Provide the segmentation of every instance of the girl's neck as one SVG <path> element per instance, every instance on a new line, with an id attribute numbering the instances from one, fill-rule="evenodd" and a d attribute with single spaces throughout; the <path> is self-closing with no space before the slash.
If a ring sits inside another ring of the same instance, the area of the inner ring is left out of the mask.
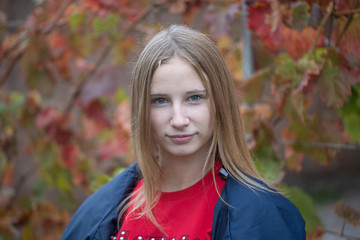
<path id="1" fill-rule="evenodd" d="M 170 192 L 179 191 L 187 188 L 193 185 L 203 178 L 204 175 L 210 170 L 211 166 L 206 166 L 204 172 L 204 168 L 206 160 L 206 156 L 199 157 L 194 156 L 182 157 L 177 157 L 161 156 L 160 154 L 160 162 L 162 169 L 163 174 L 162 177 L 162 192 Z"/>

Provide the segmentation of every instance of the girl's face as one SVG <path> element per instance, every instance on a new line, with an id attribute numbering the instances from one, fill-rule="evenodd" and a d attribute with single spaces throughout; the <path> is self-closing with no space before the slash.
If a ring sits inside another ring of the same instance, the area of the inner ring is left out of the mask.
<path id="1" fill-rule="evenodd" d="M 188 62 L 181 58 L 175 56 L 163 64 L 158 67 L 153 76 L 151 87 L 151 124 L 154 141 L 159 147 L 160 155 L 162 158 L 181 157 L 199 157 L 204 158 L 207 154 L 210 145 L 210 141 L 213 134 L 213 127 L 211 119 L 210 105 L 207 93 L 200 77 L 192 66 Z"/>

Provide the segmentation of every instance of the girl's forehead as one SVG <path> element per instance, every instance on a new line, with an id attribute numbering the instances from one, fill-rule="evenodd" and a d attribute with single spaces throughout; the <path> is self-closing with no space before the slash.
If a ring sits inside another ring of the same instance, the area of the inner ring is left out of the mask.
<path id="1" fill-rule="evenodd" d="M 158 87 L 162 85 L 166 85 L 173 84 L 172 87 L 175 88 L 188 84 L 193 85 L 198 87 L 199 85 L 203 87 L 203 85 L 201 77 L 193 66 L 187 61 L 179 57 L 174 57 L 170 59 L 165 63 L 161 64 L 155 71 L 152 78 L 151 87 Z"/>

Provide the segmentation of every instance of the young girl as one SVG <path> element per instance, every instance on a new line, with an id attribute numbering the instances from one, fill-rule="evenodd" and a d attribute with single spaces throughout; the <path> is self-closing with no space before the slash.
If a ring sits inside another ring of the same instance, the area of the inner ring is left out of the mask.
<path id="1" fill-rule="evenodd" d="M 75 214 L 65 230 L 62 239 L 114 239 L 118 240 L 133 239 L 145 240 L 245 239 L 277 239 L 305 239 L 304 222 L 297 208 L 283 196 L 267 186 L 256 170 L 248 150 L 236 95 L 231 77 L 222 57 L 215 44 L 204 34 L 184 26 L 172 26 L 155 35 L 141 53 L 135 67 L 132 86 L 131 115 L 132 139 L 134 154 L 137 162 L 104 186 L 86 200 Z"/>

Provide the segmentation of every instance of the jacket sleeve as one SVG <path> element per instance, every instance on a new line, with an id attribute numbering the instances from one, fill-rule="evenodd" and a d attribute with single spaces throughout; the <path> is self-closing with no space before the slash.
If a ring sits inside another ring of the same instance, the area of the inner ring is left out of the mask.
<path id="1" fill-rule="evenodd" d="M 287 199 L 280 194 L 270 192 L 251 189 L 233 180 L 228 180 L 225 188 L 225 192 L 228 205 L 222 203 L 218 210 L 226 213 L 226 220 L 224 213 L 217 212 L 218 216 L 222 216 L 221 219 L 214 219 L 214 223 L 227 222 L 224 230 L 215 230 L 223 235 L 214 239 L 220 239 L 224 240 L 229 239 L 238 240 L 242 239 L 253 240 L 305 240 L 306 236 L 305 231 L 305 223 L 298 209 Z"/>

